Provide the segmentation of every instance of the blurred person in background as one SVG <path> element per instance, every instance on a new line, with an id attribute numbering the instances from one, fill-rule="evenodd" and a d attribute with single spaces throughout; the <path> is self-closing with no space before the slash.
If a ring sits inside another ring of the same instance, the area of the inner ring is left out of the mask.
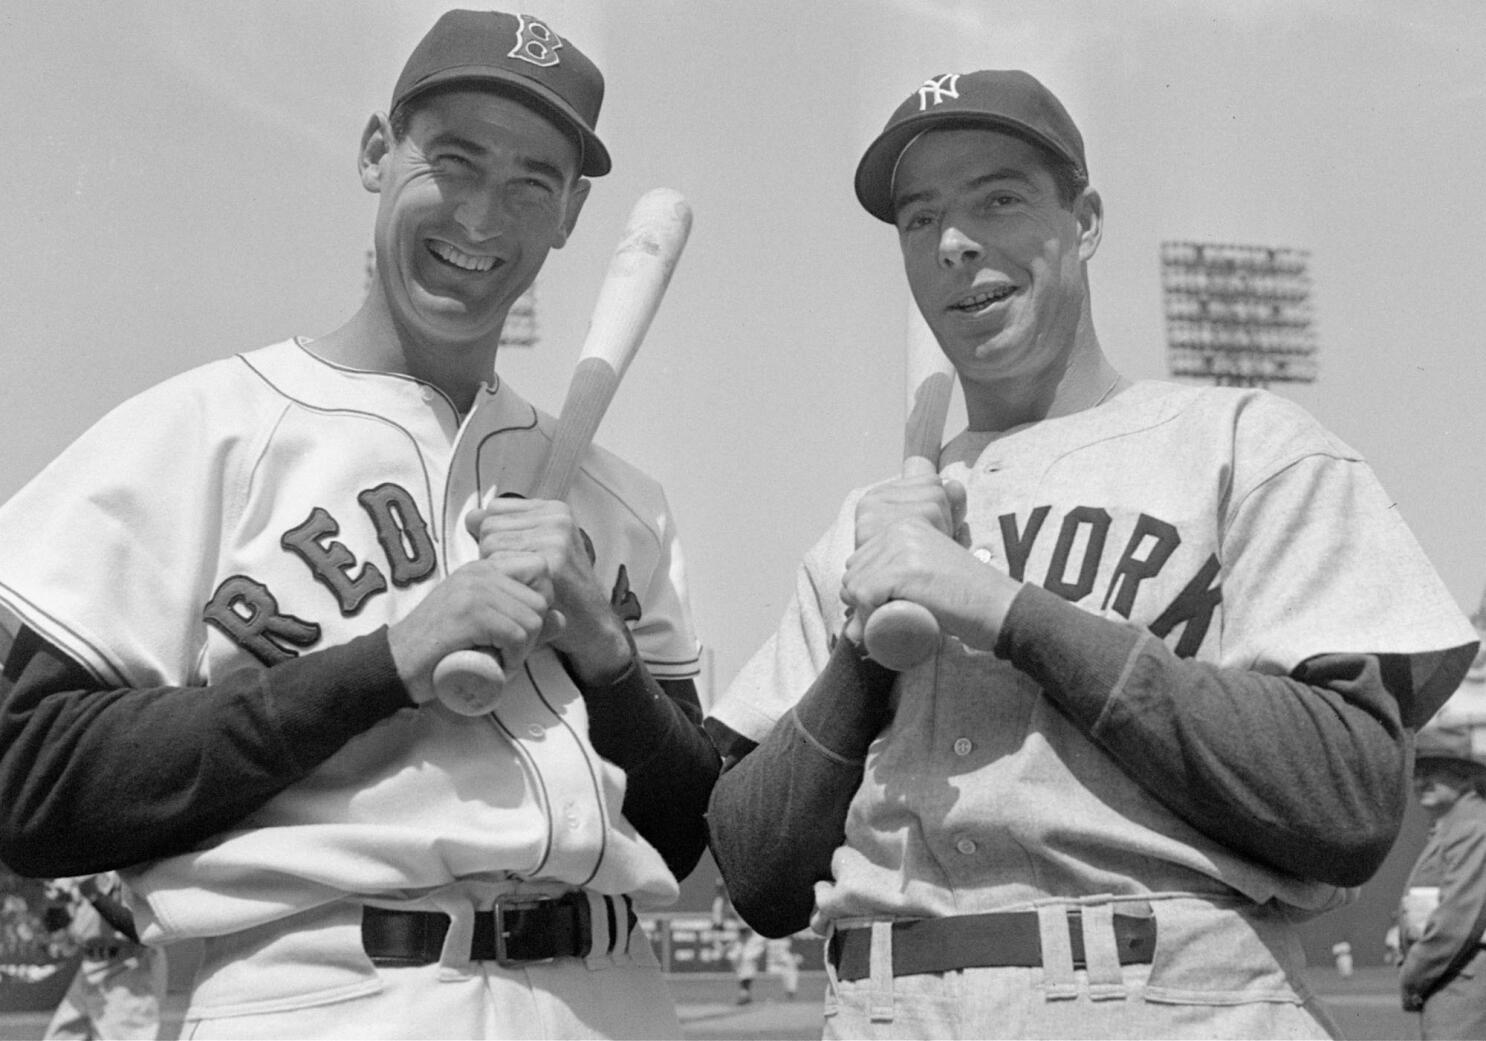
<path id="1" fill-rule="evenodd" d="M 1481 943 L 1486 924 L 1486 778 L 1486 765 L 1474 752 L 1467 727 L 1425 727 L 1417 737 L 1413 785 L 1420 805 L 1432 820 L 1428 839 L 1408 878 L 1399 913 L 1401 953 L 1400 981 L 1403 1009 L 1420 1013 L 1422 1039 L 1486 1038 L 1486 950 Z"/>
<path id="2" fill-rule="evenodd" d="M 58 902 L 47 909 L 47 924 L 65 932 L 81 951 L 82 958 L 72 982 L 53 1015 L 44 1035 L 46 1041 L 57 1039 L 154 1039 L 160 1035 L 162 1007 L 167 989 L 168 966 L 164 949 L 141 945 L 121 895 L 118 875 L 110 873 L 48 881 L 47 895 Z"/>

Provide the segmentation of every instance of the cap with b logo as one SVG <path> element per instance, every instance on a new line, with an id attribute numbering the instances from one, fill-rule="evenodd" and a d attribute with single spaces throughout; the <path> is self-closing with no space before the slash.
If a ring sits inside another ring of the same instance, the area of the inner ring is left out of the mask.
<path id="1" fill-rule="evenodd" d="M 883 221 L 894 222 L 893 180 L 901 155 L 920 134 L 937 127 L 956 126 L 1001 129 L 1032 141 L 1087 171 L 1082 138 L 1070 115 L 1056 97 L 1032 75 L 1019 70 L 983 70 L 971 73 L 938 75 L 927 80 L 895 110 L 881 133 L 868 148 L 858 166 L 855 178 L 856 196 L 869 213 Z"/>
<path id="2" fill-rule="evenodd" d="M 390 112 L 406 101 L 436 87 L 464 84 L 485 84 L 519 99 L 575 137 L 580 149 L 580 173 L 586 176 L 601 176 L 611 170 L 610 156 L 594 130 L 604 96 L 604 80 L 598 68 L 570 42 L 560 37 L 543 22 L 531 16 L 492 11 L 453 10 L 443 14 L 412 52 L 395 86 Z"/>

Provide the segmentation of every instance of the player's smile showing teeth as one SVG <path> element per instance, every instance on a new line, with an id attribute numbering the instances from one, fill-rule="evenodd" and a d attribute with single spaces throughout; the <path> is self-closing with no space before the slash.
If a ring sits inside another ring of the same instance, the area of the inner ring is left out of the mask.
<path id="1" fill-rule="evenodd" d="M 498 258 L 491 256 L 477 256 L 466 253 L 446 242 L 432 239 L 428 244 L 429 251 L 444 262 L 465 271 L 478 272 L 485 272 L 493 269 L 499 262 Z"/>
<path id="2" fill-rule="evenodd" d="M 949 309 L 968 314 L 982 310 L 1011 296 L 1016 292 L 1015 286 L 1008 284 L 1003 284 L 976 293 L 951 305 Z"/>

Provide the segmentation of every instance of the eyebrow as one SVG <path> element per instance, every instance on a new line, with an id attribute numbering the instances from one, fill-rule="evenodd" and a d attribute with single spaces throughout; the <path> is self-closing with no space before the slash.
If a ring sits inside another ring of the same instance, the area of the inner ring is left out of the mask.
<path id="1" fill-rule="evenodd" d="M 1019 183 L 1035 191 L 1041 190 L 1033 178 L 1023 170 L 1017 167 L 1003 167 L 973 178 L 965 187 L 970 190 L 978 189 L 996 181 L 1011 181 Z M 940 193 L 938 187 L 931 187 L 923 190 L 894 197 L 894 210 L 895 214 L 906 206 L 923 202 Z"/>
<path id="2" fill-rule="evenodd" d="M 490 148 L 453 131 L 444 130 L 434 134 L 427 144 L 429 149 L 441 146 L 456 147 L 482 159 L 490 154 Z M 558 182 L 566 182 L 567 176 L 557 164 L 539 158 L 523 157 L 517 161 L 528 172 L 543 174 Z"/>

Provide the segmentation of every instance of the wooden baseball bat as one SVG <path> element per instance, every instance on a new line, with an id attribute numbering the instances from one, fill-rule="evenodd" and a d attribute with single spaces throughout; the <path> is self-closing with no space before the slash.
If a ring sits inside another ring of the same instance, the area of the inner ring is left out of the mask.
<path id="1" fill-rule="evenodd" d="M 560 411 L 544 466 L 531 497 L 541 499 L 563 499 L 604 415 L 659 306 L 687 240 L 693 214 L 684 196 L 669 188 L 655 188 L 636 202 L 612 257 L 593 310 L 588 331 Z M 452 652 L 436 666 L 433 677 L 436 694 L 443 704 L 462 715 L 479 715 L 489 711 L 500 697 L 506 678 L 503 664 L 493 648 Z"/>
<path id="2" fill-rule="evenodd" d="M 945 423 L 954 385 L 954 369 L 917 308 L 910 299 L 906 345 L 906 416 L 903 455 L 905 462 L 918 457 L 928 460 L 937 471 Z M 908 600 L 891 600 L 877 608 L 868 619 L 864 631 L 864 643 L 870 658 L 890 669 L 903 672 L 929 659 L 937 650 L 941 635 L 937 620 L 927 608 Z"/>

